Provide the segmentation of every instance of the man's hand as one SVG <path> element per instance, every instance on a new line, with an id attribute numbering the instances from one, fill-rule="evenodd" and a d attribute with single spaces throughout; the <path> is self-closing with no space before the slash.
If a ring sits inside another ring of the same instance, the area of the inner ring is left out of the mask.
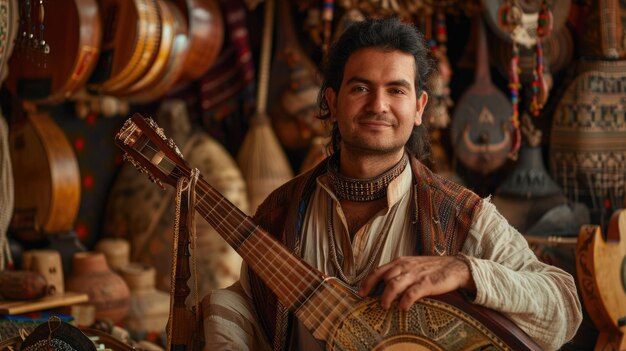
<path id="1" fill-rule="evenodd" d="M 388 310 L 394 300 L 399 299 L 399 308 L 408 311 L 415 301 L 426 296 L 438 295 L 462 288 L 474 292 L 476 288 L 468 265 L 460 258 L 453 256 L 409 256 L 398 258 L 391 262 L 375 269 L 363 280 L 359 295 L 363 297 L 367 296 L 370 292 L 379 282 L 384 281 L 385 287 L 381 297 L 381 306 Z"/>

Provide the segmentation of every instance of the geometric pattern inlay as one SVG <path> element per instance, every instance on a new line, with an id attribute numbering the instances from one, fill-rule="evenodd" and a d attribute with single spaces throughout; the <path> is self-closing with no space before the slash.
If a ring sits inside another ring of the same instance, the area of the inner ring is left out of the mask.
<path id="1" fill-rule="evenodd" d="M 416 350 L 423 351 L 427 350 L 438 351 L 457 350 L 461 351 L 478 350 L 509 350 L 508 346 L 483 325 L 471 316 L 448 304 L 437 300 L 423 298 L 414 304 L 408 312 L 403 312 L 397 308 L 383 309 L 378 299 L 367 299 L 363 301 L 350 313 L 342 320 L 337 323 L 327 342 L 327 350 Z"/>

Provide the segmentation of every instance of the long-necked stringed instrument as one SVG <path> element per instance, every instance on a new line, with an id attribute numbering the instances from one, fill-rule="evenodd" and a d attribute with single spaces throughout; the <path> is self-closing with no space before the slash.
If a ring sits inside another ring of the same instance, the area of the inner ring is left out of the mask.
<path id="1" fill-rule="evenodd" d="M 297 257 L 200 177 L 196 187 L 197 210 L 214 228 L 244 259 L 272 290 L 283 304 L 296 315 L 316 339 L 325 342 L 327 350 L 540 350 L 533 340 L 510 321 L 494 311 L 469 303 L 458 293 L 450 293 L 435 297 L 421 299 L 406 312 L 393 308 L 385 311 L 375 297 L 362 298 L 339 280 L 325 275 Z M 136 114 L 123 125 L 116 137 L 116 144 L 126 152 L 125 158 L 162 187 L 164 182 L 175 187 L 179 178 L 190 177 L 191 171 L 172 140 L 165 137 L 162 130 L 151 120 Z"/>

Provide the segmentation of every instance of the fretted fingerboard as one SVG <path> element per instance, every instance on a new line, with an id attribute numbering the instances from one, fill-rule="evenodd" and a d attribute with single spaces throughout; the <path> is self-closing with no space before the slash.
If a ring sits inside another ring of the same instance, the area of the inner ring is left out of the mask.
<path id="1" fill-rule="evenodd" d="M 319 272 L 295 256 L 273 238 L 264 230 L 258 226 L 245 214 L 202 180 L 196 191 L 198 204 L 197 210 L 213 227 L 242 257 L 248 264 L 274 292 L 285 306 L 289 308 L 294 308 L 322 283 L 323 277 Z"/>

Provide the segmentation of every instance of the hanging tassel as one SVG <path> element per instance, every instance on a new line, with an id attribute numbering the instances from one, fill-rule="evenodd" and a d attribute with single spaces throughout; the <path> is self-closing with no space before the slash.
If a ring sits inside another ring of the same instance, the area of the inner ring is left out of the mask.
<path id="1" fill-rule="evenodd" d="M 519 93 L 521 86 L 519 75 L 520 75 L 519 58 L 520 60 L 519 48 L 512 35 L 521 24 L 521 17 L 522 13 L 521 9 L 516 2 L 505 2 L 500 8 L 498 12 L 499 26 L 511 34 L 512 44 L 512 53 L 509 70 L 509 89 L 512 108 L 512 116 L 511 121 L 513 129 L 512 144 L 511 150 L 508 155 L 510 159 L 516 160 L 521 146 L 521 137 L 519 115 Z"/>
<path id="2" fill-rule="evenodd" d="M 540 115 L 541 110 L 547 101 L 549 87 L 545 76 L 544 75 L 544 66 L 545 62 L 543 53 L 542 42 L 545 38 L 551 34 L 553 25 L 553 16 L 547 0 L 543 0 L 539 14 L 537 30 L 537 40 L 535 49 L 536 53 L 536 64 L 533 70 L 532 97 L 530 108 L 532 115 L 536 117 Z"/>

